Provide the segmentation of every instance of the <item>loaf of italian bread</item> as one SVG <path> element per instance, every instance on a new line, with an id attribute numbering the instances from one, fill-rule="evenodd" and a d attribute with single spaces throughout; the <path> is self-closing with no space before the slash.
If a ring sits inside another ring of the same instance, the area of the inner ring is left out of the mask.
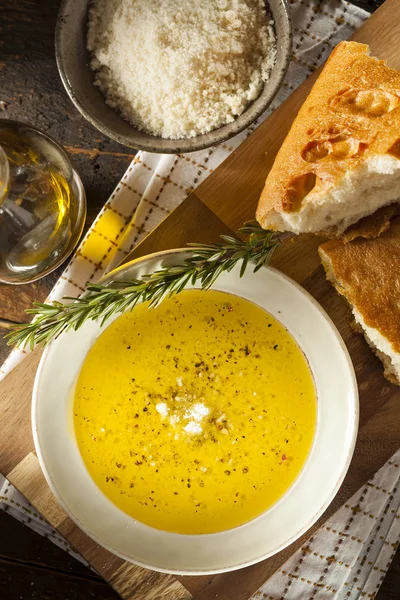
<path id="1" fill-rule="evenodd" d="M 331 240 L 320 246 L 319 252 L 328 280 L 332 282 L 337 291 L 346 298 L 352 310 L 357 328 L 363 333 L 368 343 L 383 363 L 386 379 L 400 385 L 400 277 L 399 273 L 400 255 L 400 217 L 396 217 L 391 223 L 389 228 L 378 237 L 368 239 L 360 237 L 347 242 L 340 240 Z"/>
<path id="2" fill-rule="evenodd" d="M 353 223 L 400 198 L 400 72 L 388 67 L 385 62 L 369 56 L 369 46 L 353 42 L 342 42 L 335 48 L 299 112 L 276 158 L 265 184 L 257 209 L 257 219 L 264 228 L 282 231 L 323 233 L 331 237 L 339 237 Z"/>

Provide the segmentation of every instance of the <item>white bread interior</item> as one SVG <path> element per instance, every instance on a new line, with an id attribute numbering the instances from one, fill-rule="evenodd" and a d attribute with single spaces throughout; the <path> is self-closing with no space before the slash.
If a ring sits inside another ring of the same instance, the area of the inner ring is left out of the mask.
<path id="1" fill-rule="evenodd" d="M 360 312 L 354 307 L 351 308 L 356 322 L 362 329 L 362 331 L 367 342 L 384 365 L 384 373 L 386 378 L 393 383 L 400 385 L 400 354 L 395 351 L 389 341 L 376 329 L 367 326 Z"/>
<path id="2" fill-rule="evenodd" d="M 307 197 L 307 201 L 299 212 L 279 212 L 272 210 L 268 215 L 268 227 L 281 231 L 290 231 L 296 234 L 311 232 L 312 233 L 329 232 L 336 237 L 341 235 L 349 226 L 357 222 L 362 218 L 370 215 L 380 208 L 400 199 L 400 160 L 393 156 L 386 154 L 371 157 L 352 170 L 345 172 L 339 182 L 333 187 L 324 193 L 316 192 L 310 192 Z"/>

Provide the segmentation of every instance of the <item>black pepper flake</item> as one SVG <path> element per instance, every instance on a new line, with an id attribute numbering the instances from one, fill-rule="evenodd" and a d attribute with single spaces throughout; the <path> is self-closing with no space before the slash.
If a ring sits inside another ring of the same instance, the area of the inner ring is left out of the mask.
<path id="1" fill-rule="evenodd" d="M 130 350 L 131 348 L 131 346 L 127 346 L 127 350 Z"/>
<path id="2" fill-rule="evenodd" d="M 231 471 L 229 470 L 225 470 L 224 472 L 228 477 L 231 473 Z"/>
<path id="3" fill-rule="evenodd" d="M 244 474 L 248 473 L 248 468 L 246 467 L 243 468 L 243 472 Z"/>
<path id="4" fill-rule="evenodd" d="M 278 344 L 275 344 L 273 347 L 274 350 L 277 350 L 278 346 Z"/>
<path id="5" fill-rule="evenodd" d="M 145 406 L 143 409 L 143 412 L 147 412 L 148 410 L 147 406 L 146 408 Z"/>

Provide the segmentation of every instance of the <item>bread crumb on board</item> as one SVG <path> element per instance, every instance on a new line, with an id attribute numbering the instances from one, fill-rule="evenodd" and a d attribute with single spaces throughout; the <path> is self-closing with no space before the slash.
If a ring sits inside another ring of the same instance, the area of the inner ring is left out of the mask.
<path id="1" fill-rule="evenodd" d="M 104 94 L 108 105 L 116 109 L 138 129 L 165 138 L 187 138 L 206 133 L 233 121 L 259 96 L 275 62 L 276 48 L 273 25 L 264 0 L 203 0 L 199 3 L 179 0 L 93 0 L 89 14 L 87 45 L 93 57 L 91 67 L 96 72 L 95 83 Z"/>

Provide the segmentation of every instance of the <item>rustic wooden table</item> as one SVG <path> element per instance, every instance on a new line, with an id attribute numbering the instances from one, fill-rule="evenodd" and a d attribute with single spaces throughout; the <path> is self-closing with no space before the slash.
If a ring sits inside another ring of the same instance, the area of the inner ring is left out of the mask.
<path id="1" fill-rule="evenodd" d="M 87 226 L 91 223 L 131 160 L 134 152 L 107 139 L 84 120 L 70 102 L 58 76 L 54 55 L 54 30 L 59 0 L 2 0 L 0 8 L 0 118 L 13 118 L 34 124 L 66 147 L 81 175 L 87 193 L 88 209 Z M 47 539 L 40 536 L 18 522 L 4 511 L 0 511 L 0 598 L 6 600 L 34 599 L 45 600 L 87 600 L 91 598 L 98 600 L 112 600 L 118 597 L 102 579 L 73 559 Z M 24 312 L 33 301 L 44 299 L 60 274 L 61 269 L 38 282 L 20 287 L 0 286 L 0 365 L 9 351 L 2 337 L 13 323 L 27 320 Z M 400 552 L 398 552 L 378 594 L 378 600 L 400 599 Z M 372 11 L 381 4 L 381 0 L 356 0 L 357 5 Z"/>

